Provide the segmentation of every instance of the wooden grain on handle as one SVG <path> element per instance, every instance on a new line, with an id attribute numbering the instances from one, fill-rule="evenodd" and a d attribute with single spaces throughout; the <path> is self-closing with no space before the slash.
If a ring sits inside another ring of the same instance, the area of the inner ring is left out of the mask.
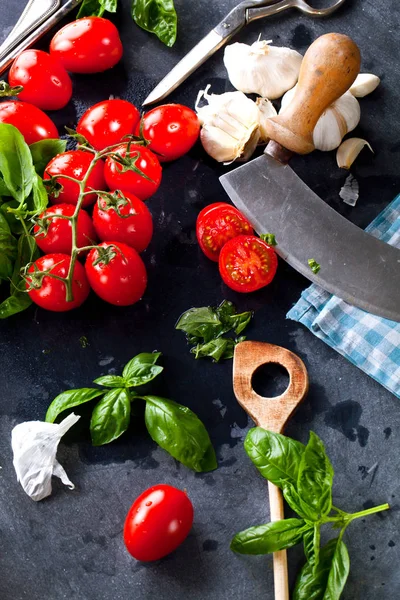
<path id="1" fill-rule="evenodd" d="M 274 553 L 273 558 L 274 584 L 275 600 L 289 600 L 288 574 L 287 557 L 286 550 L 282 550 Z M 269 499 L 270 507 L 270 520 L 272 522 L 284 519 L 284 511 L 282 491 L 268 480 Z"/>
<path id="2" fill-rule="evenodd" d="M 300 154 L 306 154 L 314 150 L 313 137 L 313 130 L 319 118 L 329 105 L 336 100 L 349 89 L 360 71 L 361 56 L 358 46 L 347 35 L 331 33 L 320 37 L 310 46 L 305 55 L 301 67 L 297 88 L 293 99 L 283 112 L 278 116 L 267 120 L 266 127 L 268 135 L 275 143 L 270 142 L 265 152 L 286 163 L 288 158 L 287 150 Z"/>

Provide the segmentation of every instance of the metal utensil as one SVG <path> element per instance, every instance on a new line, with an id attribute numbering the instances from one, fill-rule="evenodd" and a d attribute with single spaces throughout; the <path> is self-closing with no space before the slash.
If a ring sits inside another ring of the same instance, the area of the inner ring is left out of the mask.
<path id="1" fill-rule="evenodd" d="M 323 201 L 285 164 L 293 152 L 305 154 L 313 150 L 312 133 L 317 120 L 324 110 L 350 86 L 359 69 L 359 50 L 349 38 L 336 34 L 328 34 L 319 38 L 311 45 L 304 58 L 295 97 L 287 109 L 277 117 L 268 120 L 268 134 L 271 140 L 264 155 L 220 178 L 221 183 L 236 206 L 244 213 L 258 233 L 274 232 L 278 243 L 276 249 L 280 256 L 309 279 L 351 304 L 377 315 L 400 322 L 400 251 L 369 235 L 345 219 Z M 322 266 L 315 275 L 308 265 L 308 259 L 314 259 Z"/>
<path id="2" fill-rule="evenodd" d="M 224 45 L 245 26 L 253 21 L 280 13 L 286 10 L 294 8 L 311 17 L 322 17 L 329 16 L 339 8 L 347 0 L 337 0 L 327 8 L 317 9 L 312 7 L 304 0 L 245 0 L 236 7 L 181 60 L 156 87 L 144 101 L 143 106 L 162 100 L 174 90 L 202 64 L 219 49 Z"/>
<path id="3" fill-rule="evenodd" d="M 307 394 L 309 385 L 307 370 L 304 364 L 298 356 L 286 349 L 275 345 L 259 342 L 245 341 L 235 346 L 233 369 L 233 385 L 235 395 L 239 403 L 258 426 L 280 434 L 291 415 Z M 289 374 L 289 386 L 283 394 L 274 398 L 265 398 L 258 395 L 252 387 L 252 378 L 256 370 L 261 366 L 268 363 L 274 363 L 283 366 Z M 273 554 L 275 600 L 289 600 L 287 559 L 286 550 L 277 552 Z M 284 510 L 281 490 L 268 481 L 270 512 L 270 521 L 284 520 Z"/>
<path id="4" fill-rule="evenodd" d="M 60 0 L 30 0 L 24 10 L 16 25 L 10 34 L 0 47 L 0 74 L 4 73 L 9 67 L 15 58 L 24 50 L 31 46 L 60 21 L 72 10 L 78 6 L 82 0 L 68 0 L 65 5 L 60 7 Z"/>

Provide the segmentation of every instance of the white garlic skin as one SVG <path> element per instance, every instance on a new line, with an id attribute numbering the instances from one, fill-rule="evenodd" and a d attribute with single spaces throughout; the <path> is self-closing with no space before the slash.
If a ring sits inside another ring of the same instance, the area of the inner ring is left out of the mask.
<path id="1" fill-rule="evenodd" d="M 256 105 L 259 110 L 259 116 L 260 138 L 259 143 L 268 143 L 270 138 L 269 137 L 266 128 L 266 121 L 271 118 L 277 115 L 277 112 L 273 104 L 268 99 L 260 97 L 256 99 Z"/>
<path id="2" fill-rule="evenodd" d="M 381 80 L 377 75 L 363 73 L 358 75 L 355 81 L 349 90 L 351 94 L 357 98 L 361 98 L 373 92 L 379 85 Z"/>
<path id="3" fill-rule="evenodd" d="M 349 169 L 357 157 L 366 145 L 372 153 L 373 151 L 371 146 L 366 140 L 359 138 L 349 138 L 342 143 L 339 147 L 337 151 L 336 157 L 337 163 L 340 168 Z"/>
<path id="4" fill-rule="evenodd" d="M 338 148 L 344 136 L 358 125 L 361 115 L 359 101 L 348 91 L 331 105 L 321 116 L 316 125 L 313 132 L 313 142 L 316 149 L 323 151 L 330 151 Z M 280 113 L 284 112 L 285 108 L 289 105 L 295 93 L 296 87 L 283 95 Z"/>
<path id="5" fill-rule="evenodd" d="M 303 57 L 296 51 L 289 48 L 271 46 L 269 41 L 259 40 L 250 46 L 242 43 L 236 43 L 226 46 L 224 54 L 224 63 L 228 73 L 229 80 L 236 89 L 245 93 L 255 93 L 265 98 L 272 99 L 278 99 L 297 82 Z"/>

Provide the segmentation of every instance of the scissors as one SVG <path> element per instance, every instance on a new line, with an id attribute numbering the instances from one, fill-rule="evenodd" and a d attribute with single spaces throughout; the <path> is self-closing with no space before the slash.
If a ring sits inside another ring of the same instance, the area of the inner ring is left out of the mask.
<path id="1" fill-rule="evenodd" d="M 311 17 L 323 17 L 328 16 L 335 12 L 347 0 L 336 0 L 329 7 L 317 9 L 312 7 L 304 0 L 245 0 L 237 6 L 184 57 L 177 64 L 155 88 L 145 100 L 143 106 L 152 104 L 165 98 L 195 71 L 203 63 L 242 29 L 246 25 L 256 20 L 278 14 L 286 10 L 294 8 Z"/>

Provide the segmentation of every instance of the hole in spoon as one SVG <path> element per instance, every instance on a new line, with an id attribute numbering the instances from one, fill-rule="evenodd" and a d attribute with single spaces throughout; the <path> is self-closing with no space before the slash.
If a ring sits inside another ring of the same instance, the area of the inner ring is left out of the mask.
<path id="1" fill-rule="evenodd" d="M 252 379 L 252 386 L 255 392 L 261 396 L 271 398 L 281 395 L 285 392 L 289 385 L 289 375 L 286 369 L 282 366 L 276 363 L 268 363 L 259 367 L 254 373 Z"/>

